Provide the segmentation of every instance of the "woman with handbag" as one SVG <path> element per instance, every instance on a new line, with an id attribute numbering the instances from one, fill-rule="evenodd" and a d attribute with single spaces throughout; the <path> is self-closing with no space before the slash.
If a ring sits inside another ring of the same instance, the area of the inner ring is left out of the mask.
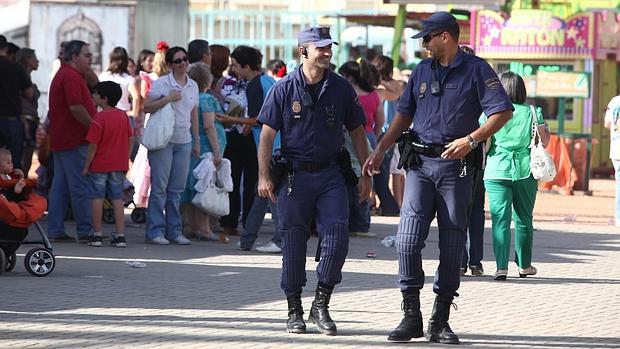
<path id="1" fill-rule="evenodd" d="M 503 86 L 513 103 L 514 110 L 512 119 L 492 137 L 484 173 L 485 188 L 488 194 L 492 221 L 492 237 L 497 269 L 494 280 L 505 280 L 507 276 L 511 241 L 511 224 L 513 209 L 515 214 L 515 261 L 518 266 L 520 277 L 537 274 L 537 269 L 531 265 L 533 237 L 533 211 L 537 192 L 538 182 L 532 175 L 530 166 L 532 133 L 541 135 L 537 141 L 546 146 L 549 140 L 549 131 L 543 119 L 541 109 L 525 104 L 527 94 L 523 79 L 510 71 L 501 75 L 500 79 Z M 482 115 L 481 122 L 486 121 L 486 116 Z"/>
<path id="2" fill-rule="evenodd" d="M 200 92 L 199 96 L 198 113 L 200 152 L 201 156 L 209 153 L 213 153 L 213 164 L 217 169 L 222 162 L 222 158 L 226 144 L 226 137 L 224 127 L 215 117 L 215 113 L 222 113 L 223 111 L 219 103 L 214 96 L 209 93 L 212 80 L 212 76 L 209 66 L 203 62 L 193 63 L 189 71 L 189 77 L 197 83 Z M 199 158 L 192 158 L 190 162 L 190 169 L 185 190 L 181 196 L 182 210 L 186 216 L 189 227 L 188 235 L 200 240 L 216 241 L 220 239 L 212 230 L 210 226 L 209 214 L 192 204 L 192 200 L 197 194 L 195 187 L 197 180 L 193 172 L 201 161 Z"/>
<path id="3" fill-rule="evenodd" d="M 180 194 L 184 191 L 189 169 L 191 155 L 198 157 L 200 152 L 197 109 L 199 92 L 197 84 L 187 76 L 188 62 L 186 49 L 179 47 L 172 47 L 166 52 L 165 59 L 170 70 L 169 74 L 160 78 L 153 83 L 144 105 L 144 112 L 153 113 L 171 103 L 173 112 L 171 115 L 160 115 L 160 117 L 174 117 L 174 126 L 171 138 L 167 145 L 160 149 L 148 151 L 148 158 L 151 169 L 151 190 L 148 203 L 148 212 L 145 236 L 147 243 L 166 245 L 172 242 L 181 245 L 187 245 L 191 242 L 182 235 L 182 221 L 180 213 Z"/>

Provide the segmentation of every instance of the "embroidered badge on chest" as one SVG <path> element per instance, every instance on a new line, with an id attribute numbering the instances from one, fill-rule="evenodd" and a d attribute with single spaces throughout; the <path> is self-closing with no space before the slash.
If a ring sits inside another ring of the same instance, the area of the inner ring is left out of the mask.
<path id="1" fill-rule="evenodd" d="M 292 111 L 295 113 L 300 113 L 302 108 L 301 105 L 300 101 L 293 101 L 292 106 Z"/>
<path id="2" fill-rule="evenodd" d="M 425 93 L 427 86 L 425 82 L 421 83 L 419 90 L 420 94 L 421 94 Z"/>

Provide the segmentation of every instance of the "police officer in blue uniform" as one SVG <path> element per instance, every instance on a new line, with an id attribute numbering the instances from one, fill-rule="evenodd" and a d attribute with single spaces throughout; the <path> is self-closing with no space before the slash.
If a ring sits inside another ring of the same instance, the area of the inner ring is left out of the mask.
<path id="1" fill-rule="evenodd" d="M 327 27 L 313 27 L 302 31 L 298 35 L 299 51 L 303 62 L 299 68 L 274 85 L 267 98 L 257 119 L 262 125 L 259 147 L 259 195 L 276 200 L 282 239 L 283 264 L 281 286 L 287 297 L 289 313 L 286 329 L 292 333 L 306 333 L 301 300 L 301 292 L 306 283 L 305 265 L 310 222 L 314 216 L 320 240 L 320 261 L 317 267 L 318 283 L 308 320 L 316 324 L 319 330 L 329 335 L 336 335 L 336 326 L 328 313 L 328 306 L 334 286 L 342 281 L 341 271 L 348 251 L 348 202 L 343 169 L 338 160 L 344 145 L 343 126 L 349 130 L 356 154 L 363 164 L 368 155 L 367 142 L 363 128 L 365 117 L 354 90 L 348 81 L 329 70 L 333 43 Z M 277 131 L 281 132 L 281 150 L 286 166 L 286 174 L 280 184 L 274 184 L 269 172 L 272 144 Z M 370 176 L 359 179 L 360 198 L 367 198 L 370 188 Z"/>
<path id="2" fill-rule="evenodd" d="M 399 285 L 403 298 L 404 317 L 398 327 L 388 335 L 388 340 L 399 342 L 424 336 L 419 294 L 424 282 L 421 254 L 432 220 L 438 218 L 440 259 L 433 286 L 436 296 L 426 335 L 429 341 L 458 345 L 459 340 L 448 324 L 450 307 L 459 287 L 461 258 L 465 244 L 469 208 L 471 204 L 473 177 L 477 160 L 478 143 L 490 137 L 512 117 L 512 105 L 492 68 L 481 58 L 463 53 L 458 44 L 459 28 L 454 16 L 446 12 L 437 12 L 424 21 L 422 31 L 412 38 L 423 38 L 423 45 L 433 57 L 423 60 L 415 69 L 400 100 L 397 114 L 387 133 L 367 160 L 363 169 L 365 174 L 377 173 L 386 149 L 414 122 L 408 134 L 403 134 L 409 154 L 404 160 L 407 166 L 406 189 L 397 236 L 397 247 L 399 266 Z M 478 119 L 482 112 L 489 116 L 489 121 L 479 128 Z"/>

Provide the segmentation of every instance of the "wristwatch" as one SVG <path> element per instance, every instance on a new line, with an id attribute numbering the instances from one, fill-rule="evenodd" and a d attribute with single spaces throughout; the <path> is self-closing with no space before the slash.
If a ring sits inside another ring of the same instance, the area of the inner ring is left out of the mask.
<path id="1" fill-rule="evenodd" d="M 469 144 L 469 146 L 473 149 L 477 148 L 478 146 L 478 142 L 469 135 L 465 136 L 467 137 Z"/>

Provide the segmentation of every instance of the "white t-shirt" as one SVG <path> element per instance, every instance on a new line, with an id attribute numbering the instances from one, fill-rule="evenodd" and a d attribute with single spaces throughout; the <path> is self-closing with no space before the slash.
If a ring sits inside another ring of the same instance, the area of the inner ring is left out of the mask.
<path id="1" fill-rule="evenodd" d="M 604 121 L 610 123 L 610 134 L 611 132 L 610 141 L 610 159 L 620 160 L 620 128 L 617 127 L 618 119 L 620 119 L 620 95 L 611 99 L 606 110 L 605 117 Z"/>
<path id="2" fill-rule="evenodd" d="M 180 100 L 171 103 L 175 112 L 175 120 L 174 131 L 170 142 L 176 144 L 183 144 L 191 142 L 191 134 L 190 130 L 191 124 L 191 112 L 193 108 L 197 106 L 198 102 L 199 93 L 197 84 L 187 76 L 187 83 L 183 86 L 179 85 L 174 78 L 172 73 L 161 77 L 152 83 L 151 89 L 148 94 L 148 98 L 155 100 L 159 99 L 170 94 L 172 90 L 180 91 L 182 96 Z"/>
<path id="3" fill-rule="evenodd" d="M 108 71 L 103 71 L 99 76 L 99 81 L 112 81 L 120 85 L 122 91 L 122 95 L 116 106 L 117 108 L 129 113 L 131 109 L 131 104 L 129 100 L 129 93 L 128 86 L 134 82 L 134 78 L 128 74 L 124 73 L 120 74 L 113 74 Z"/>

